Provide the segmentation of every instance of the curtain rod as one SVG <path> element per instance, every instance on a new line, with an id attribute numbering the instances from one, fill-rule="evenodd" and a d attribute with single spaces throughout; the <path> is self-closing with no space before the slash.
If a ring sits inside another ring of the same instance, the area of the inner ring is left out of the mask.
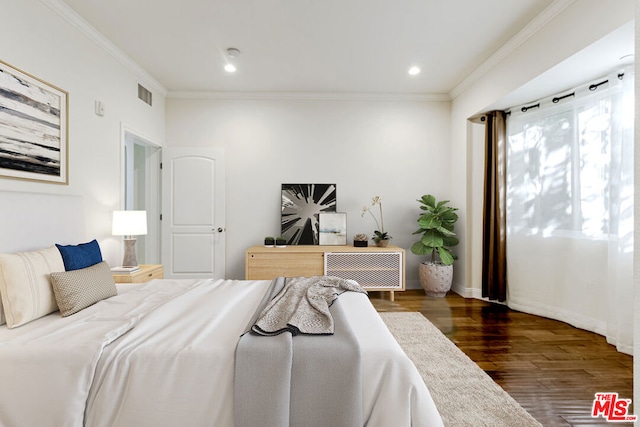
<path id="1" fill-rule="evenodd" d="M 571 96 L 575 96 L 575 90 L 574 92 L 560 96 L 557 96 L 551 99 L 553 103 L 557 103 L 562 100 Z M 597 90 L 600 86 L 609 82 L 606 78 L 605 80 L 589 85 L 588 89 L 591 91 Z M 540 100 L 535 104 L 529 105 L 521 107 L 521 112 L 526 112 L 531 109 L 536 108 L 540 108 Z M 623 80 L 625 72 L 621 72 L 616 75 L 619 80 Z M 506 115 L 510 115 L 513 107 L 506 110 Z"/>
<path id="2" fill-rule="evenodd" d="M 575 91 L 573 92 L 560 97 L 554 97 L 552 100 L 553 103 L 557 103 L 561 100 L 572 96 L 575 96 Z"/>
<path id="3" fill-rule="evenodd" d="M 526 112 L 530 109 L 534 108 L 538 108 L 540 107 L 540 103 L 538 101 L 538 103 L 533 105 L 527 106 L 523 106 L 521 109 L 522 112 Z"/>
<path id="4" fill-rule="evenodd" d="M 589 88 L 590 91 L 595 91 L 599 86 L 603 84 L 608 83 L 609 80 L 607 79 L 603 81 L 602 81 L 599 83 L 590 85 Z M 617 76 L 619 80 L 622 80 L 624 77 L 624 73 L 619 73 Z"/>

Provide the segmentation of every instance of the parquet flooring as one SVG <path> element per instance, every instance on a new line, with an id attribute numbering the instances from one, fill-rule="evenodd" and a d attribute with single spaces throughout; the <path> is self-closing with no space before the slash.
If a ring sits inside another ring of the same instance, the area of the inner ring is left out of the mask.
<path id="1" fill-rule="evenodd" d="M 607 423 L 603 417 L 591 418 L 591 411 L 595 392 L 617 392 L 621 398 L 633 399 L 633 388 L 632 357 L 619 352 L 600 335 L 575 328 L 565 323 L 515 311 L 503 305 L 489 303 L 475 299 L 465 299 L 450 291 L 446 298 L 432 298 L 425 296 L 421 289 L 395 293 L 395 302 L 390 302 L 385 294 L 371 293 L 371 300 L 378 311 L 419 311 L 434 324 L 466 354 L 483 369 L 526 410 L 546 427 L 633 425 L 629 423 Z M 632 407 L 629 414 L 634 414 Z"/>

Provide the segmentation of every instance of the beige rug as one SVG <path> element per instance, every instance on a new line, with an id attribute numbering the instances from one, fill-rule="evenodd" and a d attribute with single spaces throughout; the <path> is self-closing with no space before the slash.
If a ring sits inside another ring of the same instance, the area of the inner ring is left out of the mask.
<path id="1" fill-rule="evenodd" d="M 421 314 L 416 312 L 381 312 L 380 315 L 404 351 L 415 364 L 428 387 L 446 426 L 451 427 L 471 426 L 508 427 L 542 426 L 452 342 Z"/>

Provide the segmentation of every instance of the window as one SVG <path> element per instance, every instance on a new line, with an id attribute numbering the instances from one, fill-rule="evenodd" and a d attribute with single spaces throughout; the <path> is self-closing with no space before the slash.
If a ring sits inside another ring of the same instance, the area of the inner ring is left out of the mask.
<path id="1" fill-rule="evenodd" d="M 621 80 L 616 72 L 600 83 L 578 89 L 567 96 L 540 101 L 535 108 L 514 109 L 507 119 L 507 231 L 506 246 L 507 258 L 508 304 L 512 308 L 564 321 L 581 328 L 602 334 L 621 351 L 632 352 L 632 330 L 627 326 L 633 323 L 633 121 L 634 115 L 633 70 L 628 69 Z"/>
<path id="2" fill-rule="evenodd" d="M 596 238 L 618 233 L 622 218 L 633 219 L 619 210 L 632 207 L 633 163 L 633 96 L 631 84 L 609 81 L 598 86 L 592 84 L 593 91 L 585 87 L 557 102 L 540 103 L 537 107 L 513 113 L 507 122 L 508 143 L 507 162 L 508 216 L 513 231 L 525 231 L 532 234 L 548 235 L 566 232 L 590 238 Z"/>

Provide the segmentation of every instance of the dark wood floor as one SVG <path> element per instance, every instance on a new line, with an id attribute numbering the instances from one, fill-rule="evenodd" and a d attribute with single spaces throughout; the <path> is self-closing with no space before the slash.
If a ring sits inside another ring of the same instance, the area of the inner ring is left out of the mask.
<path id="1" fill-rule="evenodd" d="M 561 426 L 632 425 L 625 423 L 606 423 L 603 418 L 592 419 L 591 412 L 595 392 L 617 392 L 621 398 L 633 399 L 632 357 L 616 351 L 602 336 L 578 329 L 564 323 L 511 310 L 503 305 L 489 303 L 475 299 L 465 299 L 451 292 L 444 298 L 427 298 L 420 289 L 396 293 L 395 302 L 388 301 L 388 294 L 371 293 L 371 300 L 378 311 L 418 311 L 433 323 L 531 414 L 545 426 Z"/>

